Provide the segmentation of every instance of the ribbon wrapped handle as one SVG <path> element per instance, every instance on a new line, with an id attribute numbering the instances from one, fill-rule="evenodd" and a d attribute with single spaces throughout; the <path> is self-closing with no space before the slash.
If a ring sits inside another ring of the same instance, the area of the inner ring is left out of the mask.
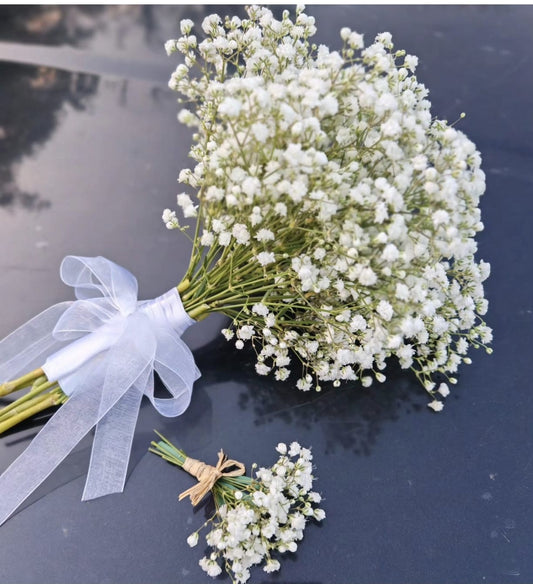
<path id="1" fill-rule="evenodd" d="M 60 270 L 62 281 L 73 287 L 77 300 L 54 305 L 19 328 L 0 343 L 0 382 L 40 365 L 48 380 L 57 382 L 68 399 L 41 430 L 27 448 L 0 477 L 0 526 L 17 508 L 52 472 L 92 428 L 96 427 L 87 479 L 83 495 L 84 500 L 122 491 L 125 483 L 133 436 L 142 398 L 146 396 L 161 415 L 172 418 L 180 415 L 188 408 L 194 382 L 200 375 L 190 350 L 180 337 L 195 321 L 187 314 L 176 287 L 153 300 L 141 301 L 137 299 L 137 280 L 128 270 L 102 257 L 67 256 L 62 262 Z M 156 397 L 154 390 L 154 372 L 170 392 L 170 397 Z"/>

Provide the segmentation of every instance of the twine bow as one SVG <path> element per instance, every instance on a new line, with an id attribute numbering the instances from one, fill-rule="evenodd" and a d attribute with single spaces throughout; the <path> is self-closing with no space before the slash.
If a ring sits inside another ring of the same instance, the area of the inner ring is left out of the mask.
<path id="1" fill-rule="evenodd" d="M 212 490 L 215 484 L 220 478 L 227 477 L 235 477 L 242 476 L 245 472 L 245 466 L 241 463 L 234 460 L 228 459 L 221 449 L 218 454 L 218 461 L 215 467 L 212 466 L 195 459 L 187 457 L 183 465 L 183 469 L 193 476 L 198 479 L 198 483 L 180 494 L 179 500 L 190 497 L 192 505 L 195 506 L 201 501 L 206 494 Z M 234 470 L 227 470 L 235 466 Z"/>

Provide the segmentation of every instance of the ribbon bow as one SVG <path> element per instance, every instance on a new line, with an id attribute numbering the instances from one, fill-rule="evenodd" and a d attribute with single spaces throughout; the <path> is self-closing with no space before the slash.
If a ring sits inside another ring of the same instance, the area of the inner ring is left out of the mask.
<path id="1" fill-rule="evenodd" d="M 49 380 L 58 382 L 69 399 L 52 417 L 26 449 L 0 477 L 0 524 L 4 522 L 16 509 L 51 473 L 91 429 L 96 426 L 88 474 L 82 499 L 87 500 L 123 490 L 134 432 L 142 397 L 146 395 L 158 412 L 167 417 L 178 416 L 186 410 L 190 401 L 193 383 L 200 375 L 190 350 L 180 337 L 194 321 L 185 312 L 176 288 L 153 300 L 137 302 L 137 281 L 129 271 L 102 257 L 87 258 L 68 255 L 61 264 L 60 272 L 62 280 L 75 289 L 76 301 L 57 304 L 38 315 L 0 342 L 0 380 L 13 378 L 21 372 L 46 361 L 43 369 Z M 166 399 L 154 397 L 154 371 L 156 371 L 172 397 Z"/>
<path id="2" fill-rule="evenodd" d="M 187 457 L 183 464 L 183 469 L 193 476 L 198 479 L 198 483 L 193 486 L 179 495 L 179 501 L 189 496 L 191 500 L 192 505 L 196 506 L 213 487 L 218 480 L 223 477 L 233 477 L 242 476 L 245 472 L 245 468 L 243 464 L 234 460 L 228 459 L 221 449 L 218 454 L 218 461 L 215 467 L 206 464 L 198 460 Z M 235 466 L 233 471 L 227 470 Z"/>

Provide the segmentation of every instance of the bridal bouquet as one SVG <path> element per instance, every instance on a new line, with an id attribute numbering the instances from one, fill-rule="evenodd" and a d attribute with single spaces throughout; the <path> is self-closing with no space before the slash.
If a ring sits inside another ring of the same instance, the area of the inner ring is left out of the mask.
<path id="1" fill-rule="evenodd" d="M 122 489 L 140 399 L 146 394 L 163 415 L 178 416 L 187 407 L 197 371 L 191 353 L 179 337 L 188 326 L 216 311 L 228 316 L 231 324 L 221 332 L 240 349 L 248 342 L 255 348 L 257 374 L 292 381 L 302 392 L 348 381 L 365 386 L 384 381 L 387 360 L 396 359 L 403 368 L 412 370 L 430 396 L 430 408 L 440 410 L 461 362 L 469 363 L 468 347 L 490 347 L 491 331 L 482 318 L 487 309 L 483 286 L 490 265 L 476 259 L 476 234 L 483 228 L 478 204 L 485 188 L 480 156 L 472 142 L 452 124 L 431 116 L 427 90 L 415 77 L 417 58 L 393 47 L 390 33 L 382 33 L 366 48 L 361 35 L 344 27 L 340 32 L 343 48 L 338 52 L 309 42 L 316 30 L 314 19 L 298 7 L 293 18 L 286 10 L 278 21 L 267 8 L 249 7 L 246 19 L 207 16 L 198 30 L 190 20 L 181 21 L 181 38 L 166 42 L 167 53 L 184 55 L 168 82 L 185 103 L 178 120 L 195 129 L 190 153 L 195 168 L 182 170 L 178 179 L 189 189 L 176 197 L 182 216 L 195 221 L 190 264 L 178 286 L 155 300 L 138 303 L 135 277 L 104 258 L 65 258 L 61 277 L 76 289 L 77 302 L 56 305 L 11 335 L 0 346 L 4 366 L 0 367 L 0 378 L 11 379 L 32 365 L 42 367 L 0 387 L 1 395 L 30 386 L 30 392 L 0 412 L 0 432 L 52 403 L 63 404 L 24 454 L 0 480 L 0 489 L 20 491 L 17 501 L 0 502 L 0 521 L 6 518 L 93 425 L 97 427 L 85 499 Z M 167 401 L 152 395 L 154 369 L 172 395 Z M 167 226 L 187 232 L 176 212 L 167 209 L 162 216 Z M 11 477 L 27 474 L 30 466 L 33 478 L 23 487 Z M 56 352 L 57 344 L 70 343 Z"/>
<path id="2" fill-rule="evenodd" d="M 213 551 L 201 559 L 199 564 L 208 575 L 215 577 L 222 573 L 221 562 L 236 584 L 244 584 L 250 577 L 250 567 L 264 563 L 263 570 L 268 573 L 280 570 L 280 561 L 271 555 L 277 553 L 295 552 L 309 518 L 321 522 L 326 513 L 315 505 L 321 501 L 320 494 L 311 490 L 314 478 L 311 451 L 296 442 L 289 444 L 279 443 L 276 449 L 281 456 L 271 468 L 259 468 L 255 473 L 255 478 L 245 476 L 243 464 L 226 458 L 221 450 L 216 468 L 191 458 L 160 435 L 160 442 L 152 442 L 150 451 L 187 471 L 198 479 L 198 484 L 182 493 L 179 500 L 189 496 L 193 505 L 198 504 L 207 493 L 212 493 L 215 504 L 215 513 L 200 529 L 189 536 L 187 542 L 192 547 L 198 544 L 199 530 L 211 524 L 213 529 L 206 535 L 206 541 Z"/>
<path id="3" fill-rule="evenodd" d="M 190 155 L 197 163 L 193 170 L 182 170 L 179 180 L 196 191 L 196 202 L 185 192 L 176 198 L 184 217 L 197 217 L 191 264 L 185 278 L 188 288 L 183 296 L 194 318 L 215 310 L 231 317 L 233 326 L 222 332 L 240 348 L 248 341 L 257 349 L 257 373 L 285 380 L 293 369 L 299 376 L 295 383 L 300 390 L 318 389 L 327 381 L 359 380 L 365 386 L 385 378 L 382 372 L 389 357 L 397 357 L 402 367 L 412 369 L 430 394 L 435 395 L 436 373 L 453 382 L 459 363 L 467 361 L 468 347 L 489 344 L 492 335 L 482 318 L 487 309 L 482 283 L 489 273 L 489 264 L 475 261 L 475 234 L 483 228 L 478 204 L 485 187 L 480 156 L 472 142 L 446 122 L 432 118 L 426 89 L 414 76 L 418 58 L 394 50 L 390 33 L 379 34 L 373 44 L 364 49 L 362 36 L 346 28 L 340 31 L 344 46 L 340 53 L 308 43 L 315 30 L 314 20 L 298 8 L 294 23 L 286 10 L 278 22 L 266 8 L 251 7 L 246 20 L 207 16 L 201 27 L 206 38 L 199 44 L 191 21 L 181 21 L 182 38 L 167 43 L 167 52 L 181 51 L 186 58 L 171 77 L 170 86 L 183 95 L 190 108 L 181 110 L 179 120 L 196 129 Z M 174 211 L 166 210 L 163 217 L 169 229 L 181 227 Z"/>

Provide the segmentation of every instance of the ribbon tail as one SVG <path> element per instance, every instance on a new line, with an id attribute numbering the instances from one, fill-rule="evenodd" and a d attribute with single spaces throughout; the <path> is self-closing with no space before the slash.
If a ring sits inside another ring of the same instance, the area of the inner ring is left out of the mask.
<path id="1" fill-rule="evenodd" d="M 197 483 L 180 494 L 178 498 L 180 501 L 187 497 L 189 497 L 193 506 L 197 506 L 208 493 L 211 489 L 209 485 L 201 484 L 202 483 Z"/>
<path id="2" fill-rule="evenodd" d="M 122 492 L 125 484 L 132 443 L 143 393 L 143 391 L 134 386 L 127 391 L 110 411 L 98 422 L 94 439 L 87 478 L 82 498 L 83 501 L 89 500 L 112 493 Z"/>
<path id="3" fill-rule="evenodd" d="M 123 491 L 134 432 L 142 397 L 146 388 L 153 385 L 153 361 L 156 349 L 155 338 L 149 327 L 149 321 L 143 316 L 132 316 L 128 321 L 123 335 L 110 349 L 106 357 L 106 370 L 98 419 L 98 424 L 92 450 L 89 471 L 82 499 L 89 500 L 103 495 Z"/>
<path id="4" fill-rule="evenodd" d="M 8 381 L 27 371 L 43 365 L 46 356 L 58 348 L 63 344 L 53 337 L 53 330 L 57 322 L 64 312 L 71 306 L 72 302 L 64 302 L 54 305 L 37 315 L 14 331 L 0 342 L 0 354 L 1 358 L 0 371 L 0 382 Z"/>
<path id="5" fill-rule="evenodd" d="M 7 469 L 0 477 L 0 525 L 4 523 L 24 501 L 53 471 L 67 456 L 97 422 L 101 395 L 101 384 L 94 384 L 95 377 L 103 378 L 93 371 L 91 375 L 91 380 L 79 387 L 77 392 L 57 411 L 24 451 Z"/>

